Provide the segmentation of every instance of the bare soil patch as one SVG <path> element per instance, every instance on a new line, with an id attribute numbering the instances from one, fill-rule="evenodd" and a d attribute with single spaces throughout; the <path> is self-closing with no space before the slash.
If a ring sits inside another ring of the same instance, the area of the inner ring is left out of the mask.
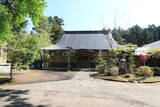
<path id="1" fill-rule="evenodd" d="M 21 84 L 32 83 L 45 82 L 56 81 L 65 80 L 72 79 L 74 77 L 75 73 L 76 72 L 62 72 L 64 71 L 58 72 L 53 71 L 49 70 L 51 71 L 47 70 L 26 70 L 28 71 L 16 72 L 13 74 L 13 78 L 14 78 L 12 82 L 8 84 Z M 0 76 L 1 79 L 9 77 L 10 76 L 5 75 L 7 76 L 3 75 L 5 76 Z"/>

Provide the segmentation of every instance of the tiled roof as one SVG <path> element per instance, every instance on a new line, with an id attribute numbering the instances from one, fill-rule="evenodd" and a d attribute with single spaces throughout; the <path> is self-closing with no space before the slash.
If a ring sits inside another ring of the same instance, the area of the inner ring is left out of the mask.
<path id="1" fill-rule="evenodd" d="M 137 48 L 135 52 L 135 55 L 141 55 L 139 54 L 147 55 L 147 52 L 151 49 L 153 49 L 160 48 L 160 41 L 155 41 L 157 42 L 153 42 L 149 44 L 145 45 L 142 47 Z"/>
<path id="2" fill-rule="evenodd" d="M 120 46 L 113 38 L 111 34 L 109 33 L 108 35 L 104 35 L 102 31 L 66 31 L 62 36 L 60 40 L 54 45 L 52 45 L 47 47 L 41 48 L 44 50 L 67 50 L 67 47 L 73 47 L 71 48 L 78 50 L 78 49 L 82 49 L 99 50 L 107 50 L 112 48 L 116 48 Z"/>

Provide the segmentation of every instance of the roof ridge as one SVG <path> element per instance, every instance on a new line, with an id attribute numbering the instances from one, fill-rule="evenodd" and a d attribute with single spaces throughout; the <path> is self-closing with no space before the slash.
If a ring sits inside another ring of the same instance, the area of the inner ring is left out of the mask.
<path id="1" fill-rule="evenodd" d="M 101 30 L 85 30 L 81 31 L 64 31 L 64 34 L 103 34 L 103 31 Z"/>

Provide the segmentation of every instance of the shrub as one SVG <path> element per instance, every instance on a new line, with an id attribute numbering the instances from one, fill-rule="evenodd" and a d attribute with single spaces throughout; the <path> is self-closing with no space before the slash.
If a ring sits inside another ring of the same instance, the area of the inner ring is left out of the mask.
<path id="1" fill-rule="evenodd" d="M 138 56 L 138 60 L 144 64 L 146 63 L 147 57 L 147 56 L 141 54 Z"/>
<path id="2" fill-rule="evenodd" d="M 135 73 L 136 76 L 147 77 L 153 76 L 153 72 L 151 68 L 147 66 L 142 66 L 138 68 Z"/>
<path id="3" fill-rule="evenodd" d="M 21 68 L 19 69 L 28 70 L 29 68 L 29 66 L 27 65 L 23 65 L 19 67 Z"/>
<path id="4" fill-rule="evenodd" d="M 160 67 L 153 67 L 152 69 L 154 73 L 155 76 L 160 76 Z"/>
<path id="5" fill-rule="evenodd" d="M 103 52 L 102 54 L 101 49 L 98 54 L 98 58 L 97 59 L 98 63 L 96 67 L 96 71 L 101 74 L 104 73 L 104 72 L 106 68 L 106 62 L 103 57 Z"/>
<path id="6" fill-rule="evenodd" d="M 111 67 L 110 69 L 105 69 L 105 75 L 108 76 L 117 76 L 118 74 L 118 72 L 119 68 L 117 66 L 113 66 L 115 67 Z"/>
<path id="7" fill-rule="evenodd" d="M 104 73 L 105 69 L 105 65 L 103 64 L 99 65 L 96 66 L 96 71 L 101 74 Z"/>

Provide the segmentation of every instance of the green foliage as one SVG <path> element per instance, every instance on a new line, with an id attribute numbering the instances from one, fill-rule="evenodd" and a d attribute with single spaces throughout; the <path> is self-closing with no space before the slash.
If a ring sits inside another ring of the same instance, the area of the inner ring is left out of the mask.
<path id="1" fill-rule="evenodd" d="M 37 58 L 38 60 L 40 56 L 39 55 L 39 49 L 38 45 L 37 38 L 34 36 L 24 34 L 20 34 L 22 35 L 18 35 L 17 37 L 14 37 L 10 40 L 8 46 L 9 44 L 9 49 L 10 49 L 8 53 L 8 61 L 12 63 L 15 68 L 20 69 L 21 66 L 29 66 L 29 64 L 33 63 Z"/>
<path id="2" fill-rule="evenodd" d="M 96 65 L 96 70 L 100 73 L 105 73 L 107 75 L 114 75 L 114 76 L 116 75 L 128 73 L 132 73 L 134 71 L 135 65 L 134 67 L 135 63 L 135 59 L 133 55 L 134 52 L 136 48 L 136 45 L 128 44 L 129 45 L 124 45 L 119 48 L 112 49 L 107 52 L 108 55 L 112 55 L 110 57 L 108 56 L 104 56 L 101 51 L 99 51 L 98 58 L 97 63 L 98 61 L 97 67 Z M 125 62 L 121 62 L 122 59 L 126 61 Z"/>
<path id="3" fill-rule="evenodd" d="M 102 63 L 96 66 L 96 71 L 100 74 L 104 73 L 105 71 L 105 61 L 104 63 L 100 62 Z"/>
<path id="4" fill-rule="evenodd" d="M 35 35 L 34 35 L 37 39 L 39 49 L 40 48 L 44 48 L 42 47 L 50 46 L 52 44 L 50 38 L 49 34 L 47 32 L 43 31 L 42 32 Z"/>
<path id="5" fill-rule="evenodd" d="M 5 0 L 0 3 L 0 44 L 4 43 L 4 42 L 10 38 L 15 31 L 21 31 L 18 29 L 22 29 L 24 27 L 21 27 L 26 20 L 26 16 L 27 17 L 31 18 L 32 21 L 35 26 L 37 26 L 40 20 L 43 16 L 44 7 L 46 6 L 46 2 L 43 0 Z"/>
<path id="6" fill-rule="evenodd" d="M 141 46 L 152 42 L 157 41 L 160 39 L 160 26 L 156 27 L 155 25 L 150 25 L 146 28 L 141 28 L 140 26 L 136 25 L 134 26 L 133 26 L 130 28 L 126 30 L 124 30 L 121 28 L 116 29 L 116 28 L 112 30 L 112 34 L 114 38 L 118 43 L 123 44 L 130 43 L 135 44 L 139 46 Z"/>
<path id="7" fill-rule="evenodd" d="M 116 66 L 114 66 L 108 69 L 105 69 L 105 73 L 103 73 L 107 76 L 117 76 L 118 74 L 119 68 Z"/>
<path id="8" fill-rule="evenodd" d="M 108 79 L 122 81 L 128 81 L 135 82 L 133 81 L 142 82 L 145 80 L 149 77 L 149 78 L 153 76 L 153 71 L 152 70 L 150 67 L 146 66 L 142 66 L 137 69 L 135 67 L 135 59 L 133 53 L 135 52 L 136 46 L 137 45 L 127 44 L 129 45 L 124 45 L 119 48 L 117 48 L 110 50 L 106 53 L 107 55 L 108 56 L 102 55 L 104 54 L 100 51 L 99 50 L 98 59 L 98 63 L 96 67 L 96 69 L 98 72 L 97 76 L 99 76 L 103 78 L 104 79 Z M 125 74 L 123 75 L 122 75 L 120 67 L 122 63 L 126 66 L 123 67 L 128 71 L 122 74 Z M 156 69 L 152 69 L 158 73 L 156 75 L 160 75 L 159 74 L 160 69 L 154 68 Z M 118 59 L 118 63 L 116 62 L 116 58 Z M 121 63 L 121 60 L 123 57 L 123 61 Z M 114 57 L 115 55 L 117 57 Z M 154 74 L 155 76 L 155 72 Z M 114 56 L 113 55 L 114 53 Z M 109 56 L 111 57 L 108 57 Z"/>
<path id="9" fill-rule="evenodd" d="M 143 66 L 139 67 L 135 73 L 136 76 L 146 77 L 150 77 L 153 76 L 153 72 L 151 68 L 147 66 Z"/>
<path id="10" fill-rule="evenodd" d="M 50 28 L 51 28 L 50 32 L 51 36 L 50 34 L 51 41 L 52 43 L 56 43 L 60 38 L 61 34 L 64 32 L 61 26 L 62 24 L 63 26 L 63 22 L 64 22 L 62 18 L 60 18 L 57 16 L 53 17 L 48 17 Z"/>
<path id="11" fill-rule="evenodd" d="M 147 54 L 151 55 L 151 56 L 156 58 L 160 58 L 160 48 L 151 48 L 153 49 L 149 49 L 147 53 Z"/>
<path id="12" fill-rule="evenodd" d="M 58 16 L 53 17 L 49 16 L 50 17 L 44 17 L 40 22 L 38 27 L 35 27 L 36 32 L 40 33 L 41 35 L 42 32 L 46 32 L 49 36 L 52 43 L 56 43 L 60 38 L 61 34 L 63 33 L 63 29 L 62 29 L 61 25 L 63 25 L 63 19 L 58 17 Z"/>
<path id="13" fill-rule="evenodd" d="M 107 64 L 103 57 L 102 51 L 100 50 L 98 54 L 97 62 L 98 62 L 97 66 L 96 67 L 96 71 L 99 71 L 97 72 L 101 74 L 105 72 L 106 66 Z"/>
<path id="14" fill-rule="evenodd" d="M 120 55 L 124 54 L 128 55 L 133 54 L 137 46 L 132 44 L 126 44 L 128 45 L 123 45 L 119 48 L 115 48 L 109 51 L 112 53 L 113 51 L 116 55 Z"/>
<path id="15" fill-rule="evenodd" d="M 28 70 L 29 68 L 29 66 L 27 65 L 23 65 L 19 67 L 21 68 L 19 69 Z"/>
<path id="16" fill-rule="evenodd" d="M 136 45 L 128 44 L 126 45 L 124 45 L 119 48 L 115 48 L 110 50 L 106 52 L 107 56 L 103 55 L 102 51 L 100 50 L 98 54 L 98 60 L 97 58 L 98 65 L 97 63 L 96 70 L 99 72 L 97 73 L 103 74 L 109 76 L 115 76 L 128 73 L 133 73 L 133 72 L 135 69 L 135 59 L 133 55 L 134 51 L 135 53 Z M 123 60 L 125 61 L 122 61 Z"/>
<path id="17" fill-rule="evenodd" d="M 129 43 L 136 44 L 139 46 L 141 46 L 141 42 L 144 40 L 143 36 L 141 36 L 143 32 L 142 28 L 140 26 L 137 25 L 133 26 L 133 27 L 129 29 L 129 33 L 131 34 L 128 35 L 128 39 Z M 134 41 L 133 42 L 133 40 L 134 40 Z"/>
<path id="18" fill-rule="evenodd" d="M 153 73 L 154 71 L 154 76 L 160 76 L 160 67 L 152 67 Z"/>
<path id="19" fill-rule="evenodd" d="M 30 66 L 29 65 L 36 61 L 39 61 L 40 59 L 40 55 L 41 55 L 40 51 L 42 47 L 48 46 L 51 45 L 50 37 L 49 37 L 48 33 L 47 33 L 44 31 L 40 32 L 42 33 L 38 33 L 34 35 L 30 35 L 26 34 L 23 32 L 21 32 L 16 35 L 10 39 L 8 44 L 9 46 L 8 61 L 12 63 L 13 63 L 14 68 L 18 70 L 21 69 L 26 69 Z M 44 56 L 46 60 L 48 58 L 48 54 L 46 54 Z"/>
<path id="20" fill-rule="evenodd" d="M 112 75 L 113 76 L 118 75 L 118 69 L 115 64 L 115 60 L 113 58 L 109 57 L 104 57 L 106 56 L 102 53 L 101 49 L 98 54 L 97 62 L 98 62 L 97 66 L 96 67 L 96 72 L 97 70 L 99 74 Z"/>
<path id="21" fill-rule="evenodd" d="M 103 60 L 103 54 L 101 50 L 99 50 L 98 54 L 98 58 L 97 59 L 98 63 L 99 63 L 103 62 L 104 58 Z"/>
<path id="22" fill-rule="evenodd" d="M 117 57 L 119 62 L 118 61 L 119 68 L 119 72 L 120 74 L 129 73 L 133 72 L 133 70 L 135 66 L 135 57 L 133 55 L 134 51 L 135 53 L 136 45 L 130 44 L 126 44 L 128 45 L 124 45 L 119 48 L 116 48 L 109 51 L 111 55 L 112 54 L 114 53 Z M 120 61 L 122 60 L 126 60 L 124 62 Z"/>
<path id="23" fill-rule="evenodd" d="M 124 44 L 125 43 L 125 39 L 121 36 L 125 35 L 126 31 L 122 29 L 119 27 L 118 29 L 114 28 L 112 31 L 112 35 L 115 40 L 120 44 Z"/>
<path id="24" fill-rule="evenodd" d="M 8 10 L 9 9 L 5 8 L 6 7 L 0 4 L 0 45 L 5 42 L 8 38 L 10 38 L 12 34 L 11 29 L 10 23 L 11 21 L 11 17 L 9 13 L 8 14 Z"/>

